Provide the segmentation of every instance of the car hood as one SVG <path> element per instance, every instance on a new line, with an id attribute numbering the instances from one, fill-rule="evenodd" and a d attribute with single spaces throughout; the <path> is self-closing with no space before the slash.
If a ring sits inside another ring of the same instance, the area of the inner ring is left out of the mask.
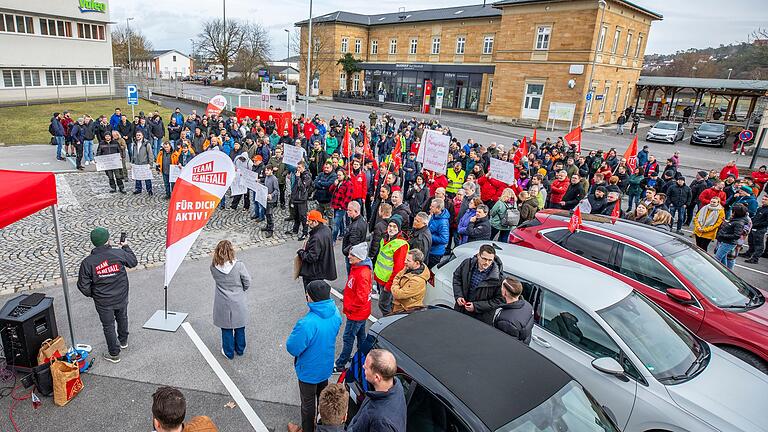
<path id="1" fill-rule="evenodd" d="M 697 136 L 712 137 L 716 137 L 720 136 L 724 134 L 724 132 L 705 131 L 697 130 L 696 133 Z"/>
<path id="2" fill-rule="evenodd" d="M 651 133 L 655 135 L 674 135 L 676 132 L 676 130 L 664 129 L 656 128 L 651 128 L 648 132 Z"/>
<path id="3" fill-rule="evenodd" d="M 689 381 L 681 384 L 665 386 L 675 403 L 688 412 L 722 431 L 765 432 L 764 425 L 768 424 L 768 411 L 765 406 L 765 396 L 768 392 L 768 377 L 737 358 L 715 347 L 710 346 L 712 352 L 709 363 L 704 371 Z"/>

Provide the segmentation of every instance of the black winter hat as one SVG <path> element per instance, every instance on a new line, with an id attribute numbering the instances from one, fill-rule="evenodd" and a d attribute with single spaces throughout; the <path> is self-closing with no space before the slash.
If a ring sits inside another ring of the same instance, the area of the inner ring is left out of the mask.
<path id="1" fill-rule="evenodd" d="M 316 280 L 311 282 L 307 286 L 306 291 L 310 298 L 313 302 L 317 302 L 330 299 L 331 286 L 323 280 Z"/>

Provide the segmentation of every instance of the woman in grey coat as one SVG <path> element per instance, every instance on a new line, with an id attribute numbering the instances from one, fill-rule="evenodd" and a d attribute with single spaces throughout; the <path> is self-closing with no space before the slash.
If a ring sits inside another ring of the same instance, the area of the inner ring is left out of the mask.
<path id="1" fill-rule="evenodd" d="M 244 264 L 236 259 L 232 243 L 227 240 L 221 240 L 217 245 L 214 252 L 210 270 L 216 286 L 215 291 L 213 313 L 213 324 L 222 329 L 222 354 L 229 359 L 233 359 L 235 355 L 243 355 L 246 346 L 245 331 L 245 326 L 248 320 L 248 311 L 245 293 L 250 286 L 251 278 Z"/>

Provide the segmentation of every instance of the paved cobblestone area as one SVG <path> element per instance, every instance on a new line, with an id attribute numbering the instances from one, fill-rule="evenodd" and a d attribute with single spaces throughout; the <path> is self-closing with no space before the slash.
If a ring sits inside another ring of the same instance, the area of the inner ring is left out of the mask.
<path id="1" fill-rule="evenodd" d="M 106 176 L 99 172 L 58 174 L 57 180 L 63 248 L 68 277 L 72 278 L 77 276 L 80 261 L 89 254 L 92 247 L 88 236 L 94 226 L 104 226 L 109 230 L 114 244 L 119 240 L 120 232 L 127 231 L 129 243 L 139 259 L 139 268 L 158 266 L 164 262 L 167 213 L 167 201 L 163 199 L 164 193 L 162 178 L 156 177 L 153 183 L 155 195 L 150 197 L 146 192 L 133 196 L 133 181 L 125 183 L 128 194 L 110 193 Z M 60 276 L 51 209 L 47 209 L 0 230 L 0 295 L 59 284 Z M 282 234 L 292 222 L 284 222 L 287 212 L 278 208 L 275 214 L 275 228 L 273 237 L 266 239 L 260 229 L 266 222 L 258 223 L 250 219 L 250 214 L 242 210 L 242 201 L 238 210 L 217 210 L 186 257 L 193 259 L 207 258 L 219 240 L 230 239 L 238 249 L 282 244 L 291 238 Z M 227 206 L 232 201 L 227 196 Z"/>

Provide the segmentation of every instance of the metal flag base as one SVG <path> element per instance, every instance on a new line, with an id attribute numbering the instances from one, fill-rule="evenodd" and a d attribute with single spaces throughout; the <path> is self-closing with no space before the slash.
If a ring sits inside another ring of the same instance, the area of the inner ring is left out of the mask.
<path id="1" fill-rule="evenodd" d="M 144 323 L 143 328 L 171 332 L 175 332 L 186 319 L 189 313 L 168 311 L 162 310 L 158 310 Z"/>

